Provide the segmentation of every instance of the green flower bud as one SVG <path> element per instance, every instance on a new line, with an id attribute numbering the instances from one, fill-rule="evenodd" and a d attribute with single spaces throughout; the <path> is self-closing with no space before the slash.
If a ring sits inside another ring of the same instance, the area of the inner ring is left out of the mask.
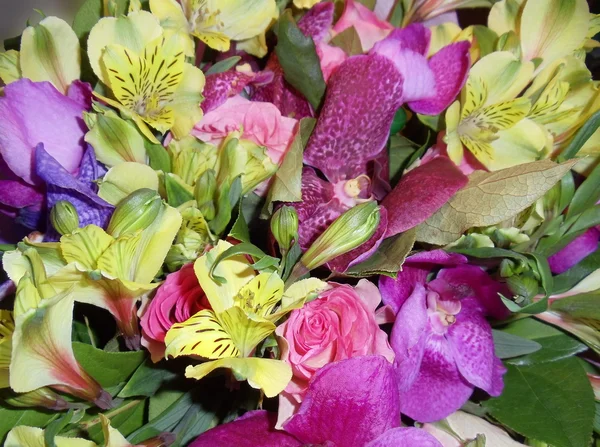
<path id="1" fill-rule="evenodd" d="M 346 253 L 358 247 L 370 239 L 377 229 L 380 219 L 380 212 L 376 202 L 370 201 L 354 207 L 347 211 L 335 220 L 317 239 L 301 258 L 300 263 L 309 271 L 323 265 L 336 257 Z"/>
<path id="2" fill-rule="evenodd" d="M 210 220 L 214 219 L 216 212 L 214 201 L 214 198 L 217 186 L 215 170 L 209 169 L 200 176 L 196 182 L 194 190 L 194 196 L 196 200 L 198 208 L 204 216 L 206 220 Z"/>
<path id="3" fill-rule="evenodd" d="M 144 188 L 135 191 L 121 201 L 114 212 L 108 226 L 107 232 L 116 238 L 124 234 L 131 233 L 147 228 L 154 222 L 162 206 L 162 200 L 156 191 Z"/>
<path id="4" fill-rule="evenodd" d="M 79 227 L 79 216 L 74 206 L 69 201 L 58 201 L 51 210 L 50 217 L 52 225 L 60 235 L 70 234 Z"/>
<path id="5" fill-rule="evenodd" d="M 294 207 L 288 206 L 283 206 L 276 211 L 272 217 L 270 227 L 271 227 L 271 231 L 278 243 L 282 252 L 287 252 L 289 249 L 298 238 L 298 230 L 299 224 L 297 212 Z"/>

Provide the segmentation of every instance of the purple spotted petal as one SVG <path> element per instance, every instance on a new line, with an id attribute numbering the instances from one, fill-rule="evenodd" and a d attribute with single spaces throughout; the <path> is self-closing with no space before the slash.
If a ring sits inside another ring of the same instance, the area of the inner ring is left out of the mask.
<path id="1" fill-rule="evenodd" d="M 27 79 L 21 79 L 4 87 L 4 95 L 0 97 L 0 154 L 12 172 L 30 184 L 36 184 L 35 172 L 32 171 L 35 147 L 43 142 L 49 154 L 70 173 L 76 173 L 84 151 L 83 137 L 88 130 L 81 116 L 85 108 L 80 103 L 62 94 L 49 82 L 33 82 Z"/>
<path id="2" fill-rule="evenodd" d="M 334 2 L 323 2 L 315 4 L 298 22 L 298 26 L 300 30 L 304 35 L 312 37 L 315 42 L 323 41 L 328 35 L 333 22 L 334 14 Z"/>
<path id="3" fill-rule="evenodd" d="M 402 104 L 402 78 L 394 66 L 387 58 L 377 55 L 350 57 L 340 65 L 329 81 L 327 92 L 322 111 L 304 154 L 304 162 L 321 170 L 331 182 L 354 178 L 363 173 L 366 162 L 375 159 L 380 153 L 386 143 L 393 118 L 397 110 Z"/>
<path id="4" fill-rule="evenodd" d="M 47 208 L 51 209 L 57 201 L 64 200 L 71 202 L 78 212 L 81 227 L 92 224 L 105 228 L 112 214 L 114 207 L 97 196 L 95 192 L 85 184 L 74 177 L 70 174 L 46 151 L 41 143 L 35 150 L 35 166 L 37 175 L 46 183 L 47 189 Z"/>
<path id="5" fill-rule="evenodd" d="M 308 391 L 297 414 L 284 425 L 284 429 L 306 444 L 319 444 L 329 441 L 335 446 L 354 447 L 361 447 L 387 431 L 398 426 L 400 421 L 398 395 L 395 391 L 396 387 L 393 366 L 383 356 L 361 356 L 327 365 L 318 371 L 311 381 Z"/>
<path id="6" fill-rule="evenodd" d="M 415 381 L 407 391 L 400 392 L 401 412 L 411 418 L 421 422 L 431 422 L 441 420 L 459 409 L 468 399 L 472 393 L 474 387 L 465 380 L 459 372 L 452 354 L 449 343 L 444 337 L 430 333 L 425 343 L 425 348 L 419 372 Z"/>
<path id="7" fill-rule="evenodd" d="M 207 113 L 221 105 L 229 98 L 240 94 L 254 78 L 254 75 L 233 71 L 219 73 L 206 76 L 206 84 L 203 93 L 205 98 L 201 105 L 203 112 Z"/>
<path id="8" fill-rule="evenodd" d="M 559 274 L 568 270 L 589 255 L 598 249 L 598 244 L 600 237 L 600 232 L 595 228 L 591 228 L 583 234 L 575 239 L 561 250 L 548 258 L 548 262 L 552 273 Z"/>
<path id="9" fill-rule="evenodd" d="M 22 208 L 34 205 L 39 204 L 43 201 L 43 194 L 37 188 L 18 180 L 0 180 L 0 203 L 12 208 Z"/>
<path id="10" fill-rule="evenodd" d="M 437 157 L 405 174 L 394 189 L 387 195 L 381 204 L 388 209 L 388 228 L 386 238 L 395 235 L 414 227 L 423 222 L 432 215 L 440 208 L 458 191 L 467 184 L 468 179 L 456 166 L 451 160 L 445 157 Z"/>
<path id="11" fill-rule="evenodd" d="M 415 112 L 427 115 L 437 115 L 441 113 L 453 102 L 464 85 L 465 84 L 470 66 L 470 56 L 469 54 L 470 44 L 467 40 L 449 45 L 443 48 L 429 60 L 429 66 L 434 73 L 435 81 L 435 97 L 431 99 L 418 100 L 413 102 L 409 102 L 409 107 Z"/>
<path id="12" fill-rule="evenodd" d="M 298 213 L 300 221 L 307 219 L 314 214 L 315 210 L 321 205 L 330 202 L 334 196 L 333 185 L 319 178 L 314 170 L 309 167 L 304 167 L 302 174 L 302 202 L 292 204 L 295 206 Z"/>
<path id="13" fill-rule="evenodd" d="M 191 443 L 189 447 L 298 447 L 303 444 L 284 432 L 275 430 L 274 426 L 277 418 L 276 414 L 262 411 L 252 411 L 232 422 L 218 426 L 202 434 Z"/>
<path id="14" fill-rule="evenodd" d="M 84 153 L 77 178 L 95 192 L 97 193 L 98 187 L 95 181 L 104 175 L 108 171 L 96 159 L 94 150 L 92 146 L 88 145 L 86 150 Z"/>
<path id="15" fill-rule="evenodd" d="M 336 200 L 332 200 L 332 201 L 318 206 L 310 217 L 304 220 L 300 221 L 299 236 L 299 241 L 300 247 L 304 250 L 308 249 L 321 233 L 327 229 L 332 222 L 349 208 L 343 206 Z"/>
<path id="16" fill-rule="evenodd" d="M 367 444 L 365 447 L 444 447 L 437 439 L 424 430 L 416 428 L 396 428 L 386 432 L 375 440 Z"/>
<path id="17" fill-rule="evenodd" d="M 396 369 L 396 379 L 400 392 L 404 392 L 410 389 L 416 379 L 420 369 L 425 348 L 425 344 L 428 334 L 427 330 L 428 318 L 426 304 L 426 290 L 422 283 L 418 283 L 397 314 L 390 338 L 390 344 L 396 355 L 394 365 Z"/>
<path id="18" fill-rule="evenodd" d="M 456 317 L 456 322 L 450 326 L 446 335 L 454 359 L 461 374 L 469 383 L 488 392 L 493 390 L 495 362 L 494 344 L 490 325 L 483 316 L 475 299 L 469 298 L 461 301 L 462 308 Z"/>
<path id="19" fill-rule="evenodd" d="M 383 240 L 387 225 L 387 211 L 382 206 L 380 209 L 380 222 L 377 230 L 369 240 L 365 243 L 351 251 L 335 258 L 326 265 L 333 272 L 337 272 L 342 273 L 352 266 L 362 262 L 366 260 L 374 254 Z"/>
<path id="20" fill-rule="evenodd" d="M 430 29 L 420 24 L 412 24 L 402 28 L 397 28 L 385 39 L 389 41 L 396 41 L 402 49 L 412 51 L 423 56 L 427 55 L 429 50 L 431 35 Z"/>

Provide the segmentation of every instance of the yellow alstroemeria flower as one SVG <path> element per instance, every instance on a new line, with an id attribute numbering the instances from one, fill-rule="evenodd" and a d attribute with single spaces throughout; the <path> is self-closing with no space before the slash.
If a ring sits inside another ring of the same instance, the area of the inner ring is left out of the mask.
<path id="1" fill-rule="evenodd" d="M 7 436 L 4 447 L 46 447 L 44 430 L 36 427 L 22 426 L 17 426 L 10 431 Z M 61 436 L 56 436 L 54 440 L 57 447 L 97 447 L 96 443 L 80 438 L 72 438 Z"/>
<path id="2" fill-rule="evenodd" d="M 275 0 L 183 0 L 179 3 L 174 0 L 150 0 L 150 7 L 153 14 L 159 18 L 162 27 L 170 34 L 178 34 L 185 39 L 186 55 L 194 56 L 194 46 L 193 37 L 197 38 L 213 49 L 223 52 L 230 50 L 230 40 L 248 42 L 258 38 L 264 40 L 264 34 L 272 21 L 278 17 L 279 13 Z M 263 57 L 266 53 L 265 48 L 261 45 L 252 44 L 247 47 L 254 56 Z"/>
<path id="3" fill-rule="evenodd" d="M 426 21 L 445 13 L 453 11 L 460 8 L 483 7 L 489 7 L 494 2 L 491 0 L 400 0 L 404 13 L 403 22 L 403 26 L 413 23 Z"/>
<path id="4" fill-rule="evenodd" d="M 511 52 L 495 52 L 483 58 L 473 66 L 460 100 L 452 104 L 446 113 L 446 123 L 447 129 L 445 139 L 451 159 L 458 164 L 462 161 L 465 147 L 489 170 L 496 170 L 540 159 L 543 150 L 548 144 L 548 137 L 543 128 L 531 120 L 526 119 L 531 109 L 531 99 L 516 97 L 530 81 L 534 65 L 530 62 L 520 62 Z"/>
<path id="5" fill-rule="evenodd" d="M 312 291 L 326 287 L 322 281 L 313 279 L 296 283 L 284 292 L 284 283 L 276 273 L 263 272 L 257 275 L 244 256 L 239 255 L 221 261 L 214 269 L 212 277 L 210 272 L 218 256 L 231 247 L 230 243 L 221 240 L 215 248 L 198 259 L 194 266 L 197 277 L 211 305 L 212 310 L 202 310 L 183 323 L 175 324 L 168 332 L 165 339 L 167 356 L 177 357 L 186 355 L 199 357 L 208 360 L 200 365 L 190 366 L 186 369 L 186 377 L 201 379 L 217 368 L 230 368 L 238 380 L 248 380 L 250 385 L 261 390 L 269 397 L 275 396 L 287 386 L 292 374 L 290 365 L 280 360 L 252 357 L 257 345 L 276 330 L 275 322 L 292 309 L 302 305 L 307 295 L 307 281 Z M 285 306 L 275 311 L 283 298 Z"/>
<path id="6" fill-rule="evenodd" d="M 0 389 L 9 387 L 9 371 L 12 349 L 12 335 L 14 331 L 14 323 L 13 312 L 5 310 L 0 310 Z"/>

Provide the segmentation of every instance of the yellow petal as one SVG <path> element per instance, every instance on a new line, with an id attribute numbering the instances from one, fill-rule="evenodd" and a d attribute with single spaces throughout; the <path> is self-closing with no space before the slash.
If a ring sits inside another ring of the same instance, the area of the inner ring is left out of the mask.
<path id="1" fill-rule="evenodd" d="M 235 296 L 241 288 L 255 276 L 254 270 L 243 255 L 234 256 L 220 262 L 214 270 L 214 276 L 222 278 L 226 281 L 221 282 L 217 282 L 209 276 L 209 272 L 217 257 L 226 250 L 233 246 L 228 242 L 220 240 L 212 250 L 202 256 L 195 262 L 194 267 L 195 272 L 201 286 L 211 304 L 212 309 L 218 314 L 233 306 Z"/>
<path id="2" fill-rule="evenodd" d="M 491 127 L 494 131 L 499 130 L 508 129 L 524 118 L 529 112 L 531 105 L 529 98 L 518 98 L 513 100 L 487 106 L 475 112 L 472 116 L 473 120 L 481 123 L 487 127 Z"/>
<path id="3" fill-rule="evenodd" d="M 537 96 L 528 116 L 538 122 L 543 123 L 551 121 L 555 119 L 555 114 L 563 102 L 569 90 L 569 83 L 560 80 L 559 76 L 555 76 Z"/>
<path id="4" fill-rule="evenodd" d="M 95 225 L 90 225 L 76 230 L 71 234 L 62 236 L 60 240 L 60 245 L 63 257 L 69 263 L 74 263 L 81 270 L 95 270 L 99 259 L 114 241 L 114 238 L 106 233 L 103 229 Z"/>
<path id="5" fill-rule="evenodd" d="M 477 78 L 482 82 L 487 91 L 486 99 L 482 104 L 489 105 L 513 99 L 528 85 L 532 77 L 535 65 L 531 62 L 522 62 L 511 52 L 504 51 L 502 52 L 494 52 L 482 58 L 473 66 L 469 75 L 469 80 Z"/>
<path id="6" fill-rule="evenodd" d="M 75 80 L 79 79 L 81 70 L 80 63 L 81 58 L 79 41 L 75 33 L 65 21 L 56 17 L 47 17 L 34 27 L 28 27 L 23 33 L 21 41 L 20 64 L 23 76 L 37 82 L 50 81 L 61 93 L 66 93 L 70 84 Z"/>
<path id="7" fill-rule="evenodd" d="M 291 379 L 292 375 L 291 367 L 285 362 L 278 360 L 258 358 L 228 358 L 208 362 L 194 366 L 188 366 L 186 369 L 186 377 L 200 380 L 214 370 L 220 368 L 224 368 L 231 369 L 237 380 L 247 380 L 250 385 L 256 389 L 261 389 L 267 397 L 274 397 L 284 390 Z"/>
<path id="8" fill-rule="evenodd" d="M 102 414 L 99 415 L 101 423 L 104 439 L 105 447 L 134 447 L 119 431 L 111 426 L 110 421 L 107 417 Z"/>
<path id="9" fill-rule="evenodd" d="M 255 315 L 264 318 L 270 314 L 273 309 L 279 302 L 283 295 L 284 283 L 277 273 L 260 273 L 240 289 L 234 298 L 234 305 L 240 307 L 245 312 L 250 315 Z"/>
<path id="10" fill-rule="evenodd" d="M 29 273 L 26 273 L 19 282 L 17 286 L 15 297 L 14 312 L 16 317 L 25 313 L 29 310 L 37 308 L 43 299 L 31 278 Z"/>
<path id="11" fill-rule="evenodd" d="M 236 47 L 238 49 L 254 56 L 260 58 L 264 57 L 268 51 L 268 47 L 266 41 L 266 36 L 264 32 L 260 34 L 251 38 L 238 41 Z"/>
<path id="12" fill-rule="evenodd" d="M 541 126 L 528 119 L 524 119 L 510 129 L 499 132 L 497 139 L 490 143 L 493 150 L 493 154 L 492 159 L 484 166 L 493 171 L 498 170 L 521 164 L 532 162 L 542 158 L 544 148 L 546 147 L 548 136 Z"/>
<path id="13" fill-rule="evenodd" d="M 44 430 L 36 427 L 22 426 L 17 426 L 8 433 L 4 446 L 7 447 L 45 447 L 46 445 L 44 435 Z M 57 436 L 54 438 L 56 447 L 97 447 L 96 443 L 80 438 L 70 438 L 62 436 Z"/>
<path id="14" fill-rule="evenodd" d="M 267 320 L 248 316 L 240 307 L 233 306 L 217 316 L 223 328 L 231 337 L 235 346 L 239 349 L 241 356 L 245 357 L 249 356 L 260 342 L 275 331 L 276 327 L 273 323 Z"/>
<path id="15" fill-rule="evenodd" d="M 307 9 L 312 8 L 315 4 L 319 3 L 320 0 L 294 0 L 293 2 L 295 7 L 303 9 Z"/>
<path id="16" fill-rule="evenodd" d="M 215 359 L 231 357 L 239 357 L 240 351 L 234 343 L 230 334 L 228 334 L 216 317 L 213 311 L 209 310 L 202 310 L 184 322 L 175 324 L 168 331 L 165 338 L 166 349 L 165 354 L 168 356 L 177 357 L 187 355 L 193 355 L 209 359 Z M 241 320 L 239 324 L 244 323 Z"/>
<path id="17" fill-rule="evenodd" d="M 158 18 L 166 36 L 168 38 L 174 34 L 178 34 L 182 38 L 186 56 L 191 57 L 195 56 L 195 45 L 192 36 L 189 34 L 190 26 L 180 4 L 174 0 L 150 0 L 150 7 L 152 14 Z"/>
<path id="18" fill-rule="evenodd" d="M 18 51 L 12 50 L 8 51 L 0 54 L 0 79 L 7 85 L 21 78 L 22 76 L 20 65 L 20 56 Z"/>
<path id="19" fill-rule="evenodd" d="M 145 188 L 153 190 L 158 190 L 159 186 L 159 181 L 157 173 L 149 166 L 144 164 L 133 162 L 123 162 L 111 168 L 104 177 L 100 185 L 98 194 L 101 198 L 114 205 L 117 205 L 122 200 L 134 191 Z"/>
<path id="20" fill-rule="evenodd" d="M 204 98 L 202 94 L 205 83 L 205 78 L 203 72 L 198 68 L 190 64 L 186 63 L 183 68 L 183 76 L 181 82 L 173 95 L 170 105 L 173 111 L 174 117 L 174 122 L 171 128 L 173 135 L 176 139 L 180 139 L 188 135 L 196 123 L 202 119 L 203 113 L 200 104 Z"/>
<path id="21" fill-rule="evenodd" d="M 517 31 L 517 24 L 521 7 L 525 0 L 503 0 L 494 4 L 491 9 L 488 18 L 488 27 L 494 31 L 499 36 L 511 31 Z"/>
<path id="22" fill-rule="evenodd" d="M 431 39 L 428 56 L 431 56 L 439 51 L 439 50 L 453 42 L 456 37 L 461 33 L 461 29 L 456 23 L 448 22 L 437 25 L 431 27 Z"/>
<path id="23" fill-rule="evenodd" d="M 159 37 L 162 33 L 162 29 L 157 18 L 150 13 L 145 11 L 131 13 L 126 17 L 107 17 L 100 20 L 92 29 L 89 36 L 87 45 L 89 60 L 95 74 L 104 84 L 109 85 L 109 78 L 106 69 L 101 61 L 103 56 L 105 47 L 112 44 L 122 45 L 136 54 L 141 54 L 148 43 Z"/>
<path id="24" fill-rule="evenodd" d="M 520 30 L 519 35 L 521 39 L 524 59 L 531 60 L 540 57 L 543 61 L 538 71 L 556 59 L 567 55 L 581 47 L 585 40 L 589 27 L 589 8 L 586 0 L 528 0 L 525 5 L 520 20 Z"/>

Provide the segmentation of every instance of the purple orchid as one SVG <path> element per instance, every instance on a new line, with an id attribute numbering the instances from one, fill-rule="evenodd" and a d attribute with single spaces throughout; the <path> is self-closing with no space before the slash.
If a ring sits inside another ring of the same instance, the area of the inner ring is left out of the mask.
<path id="1" fill-rule="evenodd" d="M 565 247 L 547 259 L 552 273 L 556 274 L 560 274 L 566 271 L 597 250 L 600 239 L 600 231 L 595 227 L 590 229 L 575 239 Z"/>
<path id="2" fill-rule="evenodd" d="M 284 432 L 274 430 L 276 415 L 263 411 L 250 412 L 237 420 L 208 431 L 192 442 L 191 447 L 297 447 L 308 445 L 318 445 L 332 447 L 415 447 L 441 447 L 440 443 L 425 431 L 415 428 L 400 427 L 400 404 L 396 388 L 393 366 L 382 356 L 362 356 L 327 365 L 319 370 L 311 381 L 308 392 L 297 414 L 284 425 Z"/>
<path id="3" fill-rule="evenodd" d="M 442 419 L 459 409 L 469 398 L 475 387 L 482 389 L 492 396 L 498 396 L 504 387 L 502 377 L 506 369 L 495 355 L 491 328 L 484 316 L 489 315 L 499 319 L 506 318 L 510 313 L 501 300 L 499 293 L 508 293 L 503 285 L 491 279 L 487 273 L 477 266 L 466 265 L 467 259 L 462 255 L 448 254 L 441 250 L 418 253 L 407 260 L 396 280 L 382 276 L 379 285 L 384 302 L 397 315 L 389 342 L 396 354 L 395 366 L 402 413 L 420 422 L 430 422 Z M 427 277 L 435 266 L 443 266 L 434 280 L 427 282 Z"/>

